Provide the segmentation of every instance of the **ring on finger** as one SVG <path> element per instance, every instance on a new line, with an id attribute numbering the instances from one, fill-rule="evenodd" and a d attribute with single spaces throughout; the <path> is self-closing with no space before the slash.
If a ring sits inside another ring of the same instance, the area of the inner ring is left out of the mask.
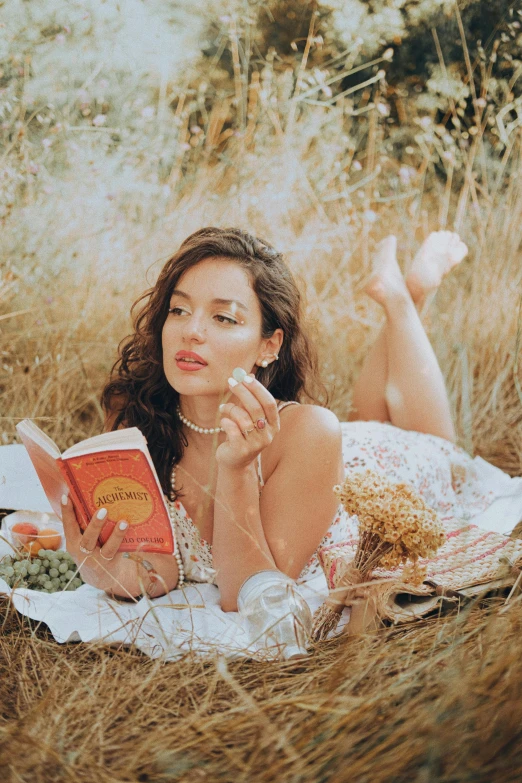
<path id="1" fill-rule="evenodd" d="M 246 430 L 242 430 L 242 434 L 245 436 L 247 435 L 251 432 L 255 430 L 255 427 L 251 427 L 253 428 Z"/>
<path id="2" fill-rule="evenodd" d="M 107 557 L 103 555 L 102 551 L 100 550 L 99 554 L 104 560 L 109 561 L 113 560 L 115 556 L 115 554 L 111 557 Z"/>
<path id="3" fill-rule="evenodd" d="M 261 430 L 265 428 L 267 421 L 266 423 L 266 419 L 262 418 L 261 418 L 256 421 L 255 426 L 258 430 Z"/>
<path id="4" fill-rule="evenodd" d="M 88 550 L 90 549 L 85 548 L 82 544 L 79 544 L 79 549 L 82 553 L 87 554 L 92 554 L 94 551 L 94 549 Z"/>

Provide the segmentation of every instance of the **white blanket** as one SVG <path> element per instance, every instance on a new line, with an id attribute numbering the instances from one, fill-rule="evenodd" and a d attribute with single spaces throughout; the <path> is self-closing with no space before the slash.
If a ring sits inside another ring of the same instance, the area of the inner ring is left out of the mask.
<path id="1" fill-rule="evenodd" d="M 58 642 L 91 641 L 115 644 L 133 644 L 152 658 L 163 656 L 167 660 L 175 659 L 190 651 L 200 654 L 221 654 L 227 657 L 262 657 L 263 640 L 250 639 L 237 612 L 222 612 L 219 603 L 219 590 L 212 584 L 190 585 L 153 600 L 143 598 L 137 603 L 117 601 L 108 597 L 104 592 L 86 584 L 74 591 L 66 591 L 50 594 L 24 588 L 12 590 L 0 578 L 0 592 L 10 593 L 14 606 L 18 611 L 34 620 L 44 622 Z M 314 612 L 327 595 L 326 583 L 323 576 L 298 587 Z M 339 630 L 349 616 L 348 612 Z M 3 552 L 0 540 L 0 557 Z"/>

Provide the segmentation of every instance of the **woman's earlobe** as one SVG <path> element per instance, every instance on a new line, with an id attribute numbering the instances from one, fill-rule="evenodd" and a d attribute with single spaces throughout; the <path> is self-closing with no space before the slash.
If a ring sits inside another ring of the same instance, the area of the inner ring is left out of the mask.
<path id="1" fill-rule="evenodd" d="M 266 368 L 267 367 L 269 363 L 267 359 L 263 359 L 262 361 L 258 362 L 258 365 L 262 367 L 262 368 Z M 279 355 L 274 353 L 272 355 L 274 359 L 274 361 L 277 361 L 279 359 Z"/>

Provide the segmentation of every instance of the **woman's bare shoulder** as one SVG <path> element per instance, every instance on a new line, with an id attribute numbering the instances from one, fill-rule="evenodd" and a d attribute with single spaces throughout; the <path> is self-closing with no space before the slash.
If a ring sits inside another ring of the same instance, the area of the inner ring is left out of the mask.
<path id="1" fill-rule="evenodd" d="M 278 435 L 278 461 L 287 455 L 293 458 L 302 448 L 309 454 L 311 449 L 320 448 L 323 454 L 327 451 L 335 451 L 340 449 L 342 438 L 341 425 L 336 415 L 331 410 L 317 405 L 302 404 L 289 406 L 281 411 L 280 418 L 280 431 Z"/>
<path id="2" fill-rule="evenodd" d="M 340 423 L 335 413 L 328 409 L 318 405 L 306 404 L 288 406 L 281 411 L 280 418 L 281 433 L 291 437 L 299 437 L 305 427 L 308 434 L 314 432 L 320 435 L 336 435 L 341 433 L 341 428 Z"/>
<path id="3" fill-rule="evenodd" d="M 329 481 L 334 473 L 335 482 L 341 479 L 342 467 L 342 431 L 338 418 L 332 411 L 317 405 L 302 404 L 289 406 L 281 411 L 280 420 L 280 430 L 263 458 L 264 468 L 263 472 L 267 478 L 278 475 L 284 480 L 293 480 L 297 472 L 303 480 L 307 480 L 312 476 L 320 476 L 320 480 Z"/>

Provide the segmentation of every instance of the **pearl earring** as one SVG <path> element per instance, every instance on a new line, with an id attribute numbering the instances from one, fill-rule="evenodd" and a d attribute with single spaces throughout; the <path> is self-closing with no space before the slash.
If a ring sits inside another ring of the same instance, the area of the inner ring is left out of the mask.
<path id="1" fill-rule="evenodd" d="M 261 363 L 261 365 L 264 369 L 265 368 L 268 366 L 268 362 L 267 360 L 263 360 Z"/>

